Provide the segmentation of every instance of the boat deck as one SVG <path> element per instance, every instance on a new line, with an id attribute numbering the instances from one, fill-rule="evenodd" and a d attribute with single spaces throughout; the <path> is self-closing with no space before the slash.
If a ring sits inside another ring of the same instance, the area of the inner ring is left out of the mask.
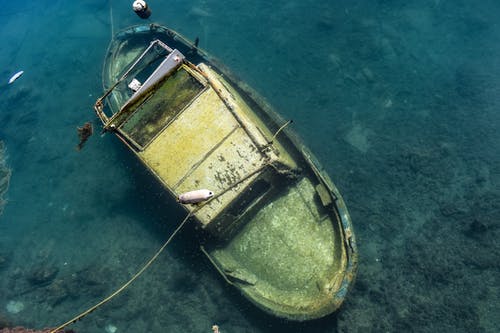
<path id="1" fill-rule="evenodd" d="M 332 295 L 342 281 L 344 265 L 342 243 L 334 229 L 335 223 L 323 207 L 315 201 L 319 200 L 315 193 L 314 187 L 309 178 L 303 178 L 283 195 L 262 208 L 249 223 L 225 246 L 210 252 L 210 254 L 219 266 L 225 268 L 223 273 L 231 280 L 240 284 L 243 292 L 250 294 L 252 299 L 258 299 L 260 304 L 274 310 L 279 309 L 285 313 L 300 313 L 301 309 L 306 309 L 308 313 L 323 310 L 325 305 L 331 303 Z"/>
<path id="2" fill-rule="evenodd" d="M 246 105 L 240 101 L 232 100 L 232 96 L 216 78 L 208 76 L 213 75 L 207 67 L 203 68 L 209 79 L 219 84 L 215 87 L 190 69 L 184 66 L 158 87 L 153 94 L 129 105 L 130 110 L 122 109 L 121 114 L 128 114 L 127 118 L 120 116 L 115 118 L 120 120 L 118 131 L 136 147 L 138 156 L 159 179 L 176 196 L 189 191 L 206 188 L 215 193 L 216 198 L 201 207 L 190 205 L 186 206 L 205 227 L 257 178 L 267 164 L 279 158 L 271 151 L 263 152 L 261 148 L 267 141 L 255 126 L 245 118 L 244 109 Z"/>

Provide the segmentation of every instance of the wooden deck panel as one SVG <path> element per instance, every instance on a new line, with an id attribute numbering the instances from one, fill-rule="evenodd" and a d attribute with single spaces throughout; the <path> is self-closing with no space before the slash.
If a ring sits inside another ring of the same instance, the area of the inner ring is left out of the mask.
<path id="1" fill-rule="evenodd" d="M 177 195 L 188 191 L 205 188 L 213 191 L 216 195 L 245 176 L 254 171 L 262 165 L 263 156 L 213 89 L 209 87 L 190 105 L 139 154 L 145 163 L 149 165 L 159 178 Z M 222 210 L 254 178 L 251 178 L 215 200 L 211 202 L 197 213 L 197 217 L 205 225 Z M 187 206 L 191 211 L 195 206 Z"/>

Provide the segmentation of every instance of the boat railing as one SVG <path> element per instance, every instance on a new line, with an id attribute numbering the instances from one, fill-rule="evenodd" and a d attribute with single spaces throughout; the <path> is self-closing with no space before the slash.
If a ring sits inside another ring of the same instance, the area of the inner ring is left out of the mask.
<path id="1" fill-rule="evenodd" d="M 159 46 L 167 52 L 167 57 L 175 51 L 167 45 L 158 39 L 153 41 L 149 45 L 134 62 L 117 81 L 112 84 L 110 88 L 108 88 L 102 96 L 98 98 L 94 106 L 94 109 L 97 115 L 101 120 L 105 127 L 105 129 L 111 123 L 113 119 L 119 112 L 117 112 L 111 115 L 107 115 L 104 110 L 104 102 L 115 90 L 122 83 L 131 76 L 135 75 L 142 69 L 140 65 L 142 61 L 143 62 L 147 55 L 151 53 L 155 48 Z M 162 58 L 165 55 L 161 55 Z M 151 61 L 147 62 L 150 63 Z"/>

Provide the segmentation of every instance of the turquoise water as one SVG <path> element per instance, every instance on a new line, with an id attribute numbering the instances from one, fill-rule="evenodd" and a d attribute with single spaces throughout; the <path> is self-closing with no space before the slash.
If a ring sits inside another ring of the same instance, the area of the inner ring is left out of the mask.
<path id="1" fill-rule="evenodd" d="M 500 4 L 496 1 L 335 1 L 200 1 L 150 1 L 154 21 L 167 25 L 192 39 L 200 37 L 200 46 L 215 55 L 264 96 L 286 118 L 294 119 L 294 128 L 320 160 L 341 191 L 352 216 L 359 246 L 360 260 L 357 282 L 341 310 L 325 319 L 306 323 L 294 323 L 272 318 L 258 310 L 228 286 L 199 252 L 191 228 L 186 228 L 146 274 L 134 283 L 126 292 L 70 327 L 80 332 L 152 332 L 211 332 L 212 324 L 218 324 L 223 332 L 500 332 L 500 226 L 500 130 L 499 94 L 500 72 Z M 160 246 L 182 217 L 179 212 L 164 209 L 165 196 L 112 135 L 100 136 L 92 105 L 102 91 L 100 77 L 102 62 L 112 31 L 142 22 L 131 10 L 129 1 L 41 1 L 30 4 L 2 1 L 0 35 L 3 43 L 0 58 L 0 140 L 5 142 L 12 176 L 5 209 L 0 222 L 0 323 L 37 328 L 57 326 L 97 302 L 127 280 Z M 97 132 L 78 153 L 76 127 L 92 120 Z M 26 72 L 13 85 L 5 84 L 18 69 Z"/>

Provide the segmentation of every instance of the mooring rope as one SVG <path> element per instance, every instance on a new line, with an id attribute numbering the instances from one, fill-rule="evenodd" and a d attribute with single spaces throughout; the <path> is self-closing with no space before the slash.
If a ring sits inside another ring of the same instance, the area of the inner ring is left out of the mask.
<path id="1" fill-rule="evenodd" d="M 114 35 L 114 24 L 112 8 L 112 0 L 109 0 L 110 17 L 111 34 L 111 39 L 113 39 Z"/>
<path id="2" fill-rule="evenodd" d="M 287 126 L 293 122 L 294 121 L 290 119 L 279 128 L 272 137 L 270 141 L 269 142 L 271 145 L 273 142 L 281 131 Z"/>
<path id="3" fill-rule="evenodd" d="M 50 331 L 49 333 L 54 333 L 65 328 L 66 327 L 77 322 L 92 312 L 112 299 L 123 291 L 145 271 L 149 268 L 151 264 L 155 261 L 174 237 L 182 228 L 188 220 L 193 215 L 210 202 L 226 193 L 227 192 L 250 178 L 256 174 L 262 171 L 269 166 L 275 167 L 271 161 L 265 161 L 262 165 L 221 191 L 221 192 L 211 198 L 204 203 L 198 206 L 190 212 L 187 215 L 166 241 L 147 263 L 123 285 L 108 296 L 102 300 L 65 323 Z"/>
<path id="4" fill-rule="evenodd" d="M 54 329 L 49 332 L 51 333 L 55 333 L 58 331 L 63 329 L 69 325 L 74 323 L 78 321 L 112 299 L 123 291 L 147 269 L 149 268 L 151 264 L 155 261 L 174 237 L 181 229 L 188 220 L 197 210 L 194 210 L 187 215 L 184 219 L 174 231 L 167 240 L 146 264 L 133 276 L 128 281 L 115 291 L 111 294 L 96 304 L 63 324 Z"/>

